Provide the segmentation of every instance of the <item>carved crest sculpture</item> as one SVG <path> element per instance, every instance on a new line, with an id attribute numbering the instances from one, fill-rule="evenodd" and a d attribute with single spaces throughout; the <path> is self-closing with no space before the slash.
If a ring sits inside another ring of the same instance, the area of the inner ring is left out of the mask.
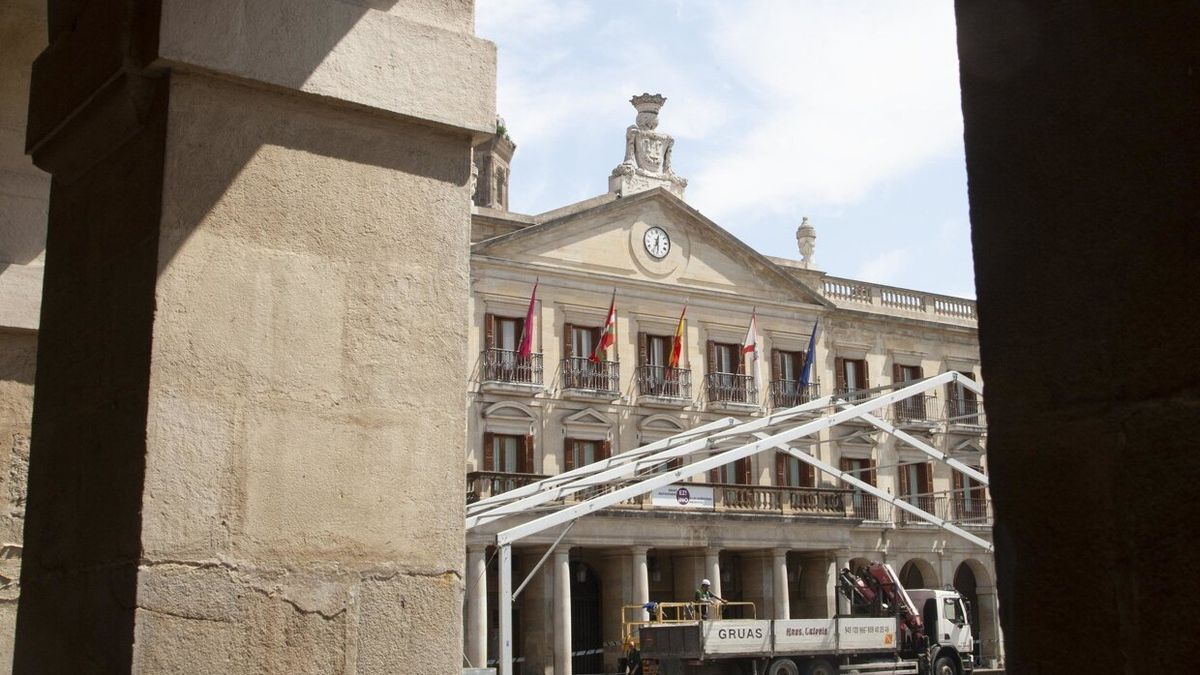
<path id="1" fill-rule="evenodd" d="M 676 176 L 671 167 L 671 156 L 674 140 L 670 135 L 657 131 L 659 111 L 667 99 L 659 94 L 644 93 L 633 97 L 630 101 L 637 111 L 636 123 L 627 129 L 624 161 L 614 169 L 609 180 L 610 192 L 615 192 L 625 196 L 657 187 L 664 187 L 682 199 L 687 180 Z"/>

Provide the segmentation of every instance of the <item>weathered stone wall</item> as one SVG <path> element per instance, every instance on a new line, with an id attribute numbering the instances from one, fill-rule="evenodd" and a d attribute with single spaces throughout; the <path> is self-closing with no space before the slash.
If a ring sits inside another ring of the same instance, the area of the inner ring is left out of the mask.
<path id="1" fill-rule="evenodd" d="M 44 45 L 46 29 L 45 3 L 34 0 L 13 0 L 0 5 L 0 109 L 0 485 L 0 673 L 10 672 L 19 585 L 37 342 L 37 326 L 39 313 L 50 177 L 35 167 L 24 151 L 29 85 L 33 60 Z"/>
<path id="2" fill-rule="evenodd" d="M 35 67 L 29 142 L 34 158 L 54 174 L 31 452 L 26 556 L 14 664 L 18 672 L 455 672 L 461 664 L 462 500 L 470 153 L 476 132 L 489 131 L 494 117 L 494 47 L 471 36 L 472 3 L 412 4 L 391 12 L 329 0 L 194 5 L 171 0 L 137 5 L 116 1 L 51 3 L 51 44 Z"/>
<path id="3" fill-rule="evenodd" d="M 1170 672 L 1193 660 L 1194 600 L 1200 590 L 1200 577 L 1192 573 L 1200 521 L 1195 495 L 1200 473 L 1194 430 L 1200 426 L 1200 360 L 1194 356 L 1200 324 L 1195 253 L 1200 250 L 1200 196 L 1194 176 L 1200 175 L 1200 70 L 1200 8 L 1194 3 L 1167 3 L 1150 10 L 1113 4 L 957 2 L 957 14 L 969 192 L 978 294 L 981 359 L 988 381 L 990 476 L 995 506 L 999 603 L 1011 673 L 1089 672 L 1132 673 Z"/>

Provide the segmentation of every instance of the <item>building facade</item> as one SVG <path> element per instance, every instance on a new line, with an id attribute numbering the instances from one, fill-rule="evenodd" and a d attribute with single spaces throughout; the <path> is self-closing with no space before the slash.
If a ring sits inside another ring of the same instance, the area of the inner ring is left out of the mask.
<path id="1" fill-rule="evenodd" d="M 765 258 L 687 204 L 684 180 L 671 171 L 672 139 L 656 129 L 661 96 L 634 96 L 638 117 L 627 133 L 625 160 L 613 171 L 606 194 L 533 217 L 507 211 L 507 185 L 477 190 L 472 230 L 467 500 L 476 500 L 623 452 L 723 417 L 748 419 L 836 392 L 855 392 L 953 370 L 981 380 L 973 301 L 829 276 L 812 264 L 815 230 L 805 219 L 796 233 L 801 260 Z M 689 599 L 703 577 L 725 599 L 755 602 L 759 618 L 818 618 L 834 613 L 836 570 L 872 559 L 889 562 L 909 587 L 957 586 L 971 601 L 984 662 L 1001 659 L 992 555 L 781 453 L 767 451 L 693 479 L 695 492 L 712 498 L 697 509 L 659 506 L 649 497 L 582 518 L 570 530 L 515 602 L 515 673 L 614 673 L 620 654 L 621 605 Z M 815 457 L 991 539 L 987 489 L 870 426 L 843 425 L 810 437 L 801 447 Z M 888 420 L 962 462 L 986 470 L 986 427 L 981 399 L 952 384 L 932 395 L 891 406 Z M 490 540 L 496 529 L 468 531 L 465 655 L 472 666 L 497 659 L 496 573 Z M 533 570 L 560 532 L 532 536 L 514 550 L 514 584 Z M 476 165 L 508 167 L 511 142 L 497 160 L 495 142 L 476 146 Z M 759 359 L 747 358 L 742 351 L 752 317 L 757 325 Z M 598 350 L 610 307 L 616 307 L 615 340 Z M 673 368 L 671 353 L 681 327 L 681 352 Z M 531 339 L 528 358 L 518 352 L 523 335 Z"/>

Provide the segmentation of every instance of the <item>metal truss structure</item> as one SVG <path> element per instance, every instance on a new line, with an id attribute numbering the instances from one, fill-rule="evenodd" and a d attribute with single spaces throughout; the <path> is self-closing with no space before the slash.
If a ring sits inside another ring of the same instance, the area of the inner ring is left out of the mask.
<path id="1" fill-rule="evenodd" d="M 521 540 L 647 493 L 765 451 L 781 451 L 869 495 L 992 552 L 992 542 L 790 445 L 798 440 L 851 421 L 869 424 L 987 487 L 988 476 L 950 456 L 874 414 L 887 407 L 917 396 L 922 403 L 926 393 L 954 382 L 982 398 L 982 386 L 958 372 L 946 372 L 929 378 L 836 396 L 826 396 L 746 422 L 727 417 L 598 462 L 584 466 L 469 504 L 466 513 L 466 529 L 469 533 L 510 518 L 523 520 L 494 534 L 499 560 L 499 674 L 512 675 L 512 602 L 528 580 L 514 593 L 512 586 L 512 545 Z M 682 466 L 669 467 L 672 462 L 683 462 Z M 537 574 L 539 563 L 529 574 Z"/>

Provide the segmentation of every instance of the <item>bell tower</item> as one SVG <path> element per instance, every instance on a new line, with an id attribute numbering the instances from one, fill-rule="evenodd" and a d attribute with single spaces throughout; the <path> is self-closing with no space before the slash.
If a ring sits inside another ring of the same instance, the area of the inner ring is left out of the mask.
<path id="1" fill-rule="evenodd" d="M 507 132 L 503 118 L 496 117 L 496 133 L 486 140 L 473 148 L 473 161 L 478 172 L 472 199 L 475 205 L 507 212 L 509 201 L 509 189 L 510 163 L 516 147 Z"/>

